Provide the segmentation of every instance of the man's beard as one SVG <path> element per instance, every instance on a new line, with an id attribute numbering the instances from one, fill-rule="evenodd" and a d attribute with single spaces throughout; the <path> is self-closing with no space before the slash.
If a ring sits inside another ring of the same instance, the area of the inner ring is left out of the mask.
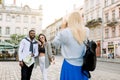
<path id="1" fill-rule="evenodd" d="M 30 40 L 31 38 L 32 40 L 36 37 L 34 35 L 34 37 L 30 36 Z"/>

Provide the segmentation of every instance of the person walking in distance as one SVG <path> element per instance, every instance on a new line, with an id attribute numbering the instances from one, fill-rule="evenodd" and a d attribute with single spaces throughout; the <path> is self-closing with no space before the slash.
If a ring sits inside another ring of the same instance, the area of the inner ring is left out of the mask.
<path id="1" fill-rule="evenodd" d="M 19 64 L 21 68 L 21 80 L 30 80 L 32 72 L 32 71 L 34 64 L 34 57 L 38 56 L 38 44 L 36 40 L 35 39 L 35 31 L 34 30 L 30 30 L 29 32 L 29 36 L 21 40 L 19 47 L 18 53 L 19 59 Z"/>
<path id="2" fill-rule="evenodd" d="M 60 80 L 88 80 L 88 76 L 87 78 L 82 72 L 83 57 L 85 54 L 86 49 L 85 49 L 86 47 L 84 43 L 82 42 L 85 41 L 87 39 L 87 35 L 89 31 L 89 29 L 85 27 L 84 28 L 82 16 L 79 12 L 75 11 L 76 12 L 72 12 L 68 17 L 67 16 L 66 23 L 62 22 L 67 25 L 64 27 L 63 25 L 61 31 L 59 32 L 58 33 L 53 40 L 52 43 L 55 47 L 61 46 L 61 53 L 64 58 L 64 59 L 61 70 Z"/>

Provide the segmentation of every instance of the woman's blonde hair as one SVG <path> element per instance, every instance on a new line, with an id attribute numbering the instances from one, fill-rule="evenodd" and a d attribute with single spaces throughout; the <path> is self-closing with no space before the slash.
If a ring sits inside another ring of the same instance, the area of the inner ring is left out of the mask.
<path id="1" fill-rule="evenodd" d="M 77 41 L 79 44 L 83 43 L 83 41 L 84 41 L 86 37 L 86 33 L 85 28 L 83 24 L 82 16 L 79 12 L 75 11 L 77 12 L 72 12 L 69 16 L 67 21 L 68 25 L 68 26 L 71 30 L 74 37 Z"/>

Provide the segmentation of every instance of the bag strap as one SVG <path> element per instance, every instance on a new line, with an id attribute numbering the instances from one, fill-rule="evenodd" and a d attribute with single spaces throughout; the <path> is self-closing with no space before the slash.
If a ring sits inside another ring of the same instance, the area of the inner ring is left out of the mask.
<path id="1" fill-rule="evenodd" d="M 82 73 L 89 78 L 91 78 L 91 75 L 89 71 L 83 71 L 82 69 Z"/>
<path id="2" fill-rule="evenodd" d="M 88 40 L 83 41 L 83 42 L 87 48 L 90 47 L 88 44 L 90 42 L 88 38 L 86 39 Z"/>

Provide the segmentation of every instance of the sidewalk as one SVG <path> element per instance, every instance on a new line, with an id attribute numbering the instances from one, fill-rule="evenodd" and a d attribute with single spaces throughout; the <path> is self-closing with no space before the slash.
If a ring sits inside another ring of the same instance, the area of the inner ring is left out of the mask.
<path id="1" fill-rule="evenodd" d="M 109 59 L 107 58 L 97 58 L 97 61 L 105 62 L 118 63 L 120 64 L 120 58 Z"/>
<path id="2" fill-rule="evenodd" d="M 97 61 L 104 62 L 116 63 L 120 64 L 120 58 L 109 59 L 105 57 L 101 58 L 100 56 L 98 59 L 97 57 Z M 61 57 L 62 60 L 64 58 L 60 55 L 56 55 L 56 57 Z"/>

